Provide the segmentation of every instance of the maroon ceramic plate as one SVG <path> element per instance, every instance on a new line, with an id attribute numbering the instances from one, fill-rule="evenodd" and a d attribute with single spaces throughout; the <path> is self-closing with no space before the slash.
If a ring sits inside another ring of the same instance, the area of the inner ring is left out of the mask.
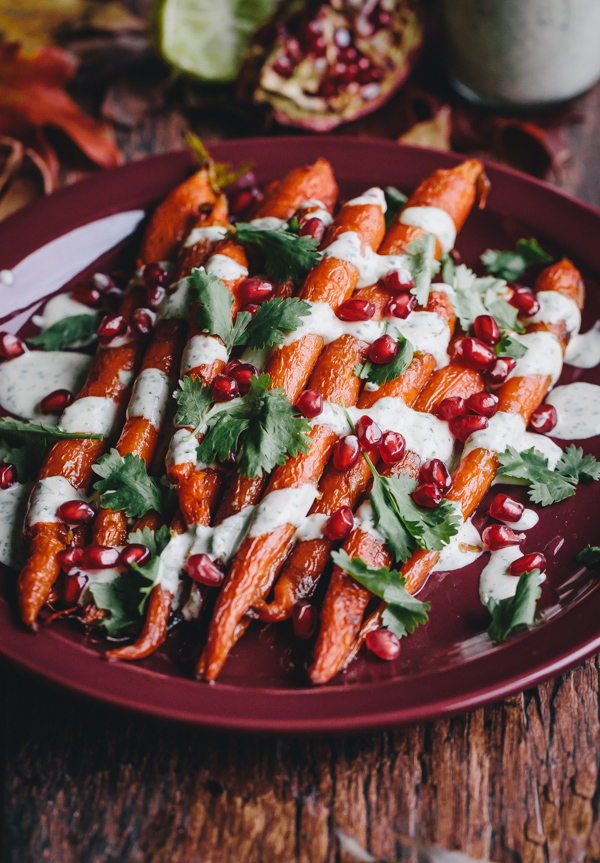
<path id="1" fill-rule="evenodd" d="M 65 621 L 34 636 L 24 631 L 15 618 L 12 597 L 14 574 L 5 570 L 0 583 L 0 655 L 56 683 L 103 701 L 158 716 L 224 728 L 278 732 L 310 732 L 362 730 L 431 719 L 469 709 L 528 687 L 581 661 L 600 648 L 600 587 L 594 577 L 575 563 L 575 554 L 588 543 L 599 543 L 597 520 L 600 486 L 580 487 L 575 498 L 546 509 L 538 526 L 527 533 L 524 551 L 541 550 L 560 536 L 565 540 L 559 552 L 551 558 L 540 607 L 543 623 L 504 646 L 493 646 L 485 634 L 488 617 L 477 596 L 478 576 L 486 558 L 459 572 L 432 575 L 420 596 L 433 602 L 429 623 L 404 642 L 399 660 L 388 664 L 366 655 L 324 689 L 307 688 L 302 674 L 306 657 L 294 643 L 289 624 L 262 628 L 254 624 L 235 648 L 217 684 L 197 683 L 188 678 L 193 652 L 188 633 L 167 643 L 165 650 L 138 665 L 109 664 L 101 660 L 102 646 Z M 17 279 L 13 287 L 0 286 L 0 317 L 10 315 L 60 287 L 81 272 L 94 272 L 97 257 L 105 267 L 135 252 L 136 235 L 127 238 L 143 213 L 192 170 L 193 160 L 188 153 L 172 153 L 135 163 L 69 187 L 17 214 L 0 225 L 0 269 L 13 269 Z M 534 234 L 549 251 L 568 254 L 584 273 L 589 290 L 583 330 L 600 316 L 600 295 L 592 279 L 600 272 L 600 213 L 548 187 L 509 170 L 489 166 L 492 189 L 486 211 L 473 213 L 459 237 L 458 247 L 466 263 L 474 265 L 485 247 L 510 248 L 517 238 Z M 291 167 L 324 156 L 332 162 L 344 198 L 373 185 L 395 185 L 408 192 L 435 168 L 456 164 L 457 156 L 384 142 L 338 138 L 299 137 L 229 142 L 213 147 L 215 157 L 235 162 L 252 159 L 260 183 L 277 178 Z M 577 379 L 600 383 L 600 370 L 580 371 L 566 367 L 561 383 Z M 600 441 L 593 439 L 582 444 L 600 458 Z M 28 309 L 11 322 L 18 329 L 32 312 Z"/>

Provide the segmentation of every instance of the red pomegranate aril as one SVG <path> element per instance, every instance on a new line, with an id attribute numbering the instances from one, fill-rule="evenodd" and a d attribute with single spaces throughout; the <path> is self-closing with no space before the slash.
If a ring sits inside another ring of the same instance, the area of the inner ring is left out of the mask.
<path id="1" fill-rule="evenodd" d="M 468 410 L 475 414 L 489 418 L 493 417 L 497 413 L 499 398 L 491 393 L 484 392 L 480 392 L 470 395 L 466 401 L 466 406 Z"/>
<path id="2" fill-rule="evenodd" d="M 320 243 L 325 233 L 325 225 L 319 218 L 315 217 L 313 218 L 309 217 L 300 224 L 299 231 L 299 236 L 309 236 L 316 240 Z"/>
<path id="3" fill-rule="evenodd" d="M 114 279 L 107 273 L 98 272 L 93 274 L 92 279 L 94 286 L 100 293 L 104 293 L 112 288 L 116 287 Z"/>
<path id="4" fill-rule="evenodd" d="M 412 494 L 413 499 L 417 505 L 424 507 L 431 508 L 438 506 L 442 499 L 443 495 L 441 490 L 436 484 L 427 482 L 419 484 Z"/>
<path id="5" fill-rule="evenodd" d="M 489 424 L 489 420 L 485 417 L 478 415 L 465 415 L 456 417 L 450 421 L 449 427 L 452 434 L 459 440 L 464 442 L 475 432 L 487 428 Z"/>
<path id="6" fill-rule="evenodd" d="M 258 369 L 253 365 L 249 363 L 241 363 L 231 371 L 230 375 L 238 385 L 239 392 L 243 395 L 249 392 L 252 378 L 258 378 L 259 374 Z"/>
<path id="7" fill-rule="evenodd" d="M 18 480 L 17 468 L 12 464 L 6 463 L 0 466 L 0 489 L 5 490 L 14 485 Z"/>
<path id="8" fill-rule="evenodd" d="M 371 451 L 377 449 L 382 439 L 382 432 L 376 422 L 366 415 L 359 418 L 355 427 L 359 443 L 364 450 Z"/>
<path id="9" fill-rule="evenodd" d="M 119 561 L 120 553 L 118 549 L 114 547 L 95 544 L 92 544 L 85 547 L 83 551 L 82 563 L 83 567 L 89 570 L 97 570 L 115 567 Z"/>
<path id="10" fill-rule="evenodd" d="M 17 336 L 11 333 L 5 332 L 0 332 L 0 357 L 6 359 L 13 359 L 24 353 L 27 349 L 25 343 Z"/>
<path id="11" fill-rule="evenodd" d="M 227 363 L 227 365 L 223 368 L 222 373 L 230 377 L 233 371 L 233 370 L 242 365 L 243 365 L 242 360 L 234 359 Z"/>
<path id="12" fill-rule="evenodd" d="M 406 319 L 417 306 L 417 301 L 415 296 L 409 293 L 405 293 L 394 296 L 390 299 L 387 305 L 386 312 L 387 314 L 400 319 Z"/>
<path id="13" fill-rule="evenodd" d="M 76 546 L 61 550 L 58 554 L 57 559 L 62 569 L 68 572 L 69 570 L 82 565 L 83 557 L 83 548 Z"/>
<path id="14" fill-rule="evenodd" d="M 397 341 L 387 334 L 378 338 L 370 345 L 368 354 L 369 358 L 373 363 L 380 364 L 385 364 L 394 360 L 398 352 L 398 345 Z"/>
<path id="15" fill-rule="evenodd" d="M 286 54 L 294 61 L 298 62 L 302 59 L 303 55 L 302 49 L 299 40 L 293 37 L 288 37 L 285 41 L 284 45 Z M 254 172 L 248 172 L 252 178 L 252 184 L 256 183 Z"/>
<path id="16" fill-rule="evenodd" d="M 102 295 L 100 290 L 81 284 L 77 284 L 70 293 L 70 298 L 82 304 L 95 308 L 101 307 L 102 299 Z"/>
<path id="17" fill-rule="evenodd" d="M 134 310 L 132 314 L 132 328 L 141 335 L 146 335 L 150 333 L 154 325 L 156 317 L 155 313 L 150 309 L 141 307 Z"/>
<path id="18" fill-rule="evenodd" d="M 190 555 L 187 559 L 184 568 L 186 572 L 193 580 L 205 585 L 213 587 L 219 586 L 222 582 L 224 578 L 224 574 L 216 565 L 206 553 Z"/>
<path id="19" fill-rule="evenodd" d="M 142 544 L 134 543 L 125 546 L 122 550 L 119 556 L 119 565 L 129 569 L 135 564 L 139 566 L 145 565 L 151 559 L 151 553 L 149 548 Z"/>
<path id="20" fill-rule="evenodd" d="M 152 309 L 157 309 L 166 297 L 166 288 L 160 285 L 157 285 L 146 289 L 146 297 L 147 305 Z"/>
<path id="21" fill-rule="evenodd" d="M 239 312 L 247 312 L 253 317 L 255 316 L 258 310 L 259 306 L 256 304 L 247 304 L 240 308 Z"/>
<path id="22" fill-rule="evenodd" d="M 67 501 L 60 505 L 56 511 L 61 521 L 70 525 L 80 525 L 92 523 L 95 515 L 95 511 L 86 501 L 76 500 Z"/>
<path id="23" fill-rule="evenodd" d="M 343 78 L 347 70 L 347 66 L 344 62 L 338 61 L 333 64 L 330 68 L 330 75 L 335 78 Z"/>
<path id="24" fill-rule="evenodd" d="M 249 303 L 259 304 L 273 296 L 274 287 L 271 282 L 257 278 L 245 278 L 238 286 L 237 292 L 239 301 L 241 305 L 245 305 Z"/>
<path id="25" fill-rule="evenodd" d="M 339 53 L 339 59 L 345 63 L 350 64 L 354 64 L 358 57 L 358 53 L 355 47 L 349 44 L 348 47 L 342 49 Z"/>
<path id="26" fill-rule="evenodd" d="M 350 322 L 370 320 L 375 314 L 375 306 L 373 302 L 366 300 L 356 298 L 347 300 L 339 306 L 336 313 L 337 317 L 342 320 Z"/>
<path id="27" fill-rule="evenodd" d="M 339 440 L 334 446 L 332 459 L 334 467 L 338 470 L 345 471 L 354 465 L 359 458 L 361 450 L 358 439 L 355 435 L 347 435 Z"/>
<path id="28" fill-rule="evenodd" d="M 542 404 L 537 407 L 532 414 L 529 423 L 530 427 L 535 431 L 539 433 L 546 434 L 550 432 L 557 425 L 558 417 L 557 412 L 553 405 L 549 404 Z"/>
<path id="29" fill-rule="evenodd" d="M 370 68 L 372 64 L 370 60 L 365 56 L 361 56 L 357 62 L 358 68 L 361 70 L 366 70 Z"/>
<path id="30" fill-rule="evenodd" d="M 284 78 L 290 77 L 293 71 L 294 66 L 290 57 L 283 53 L 280 53 L 272 63 L 272 68 L 275 73 Z"/>
<path id="31" fill-rule="evenodd" d="M 534 316 L 540 309 L 540 303 L 536 296 L 530 289 L 520 286 L 513 286 L 513 293 L 508 302 L 516 308 L 517 308 L 520 314 L 526 317 Z"/>
<path id="32" fill-rule="evenodd" d="M 379 455 L 386 465 L 391 466 L 401 461 L 404 455 L 406 447 L 405 439 L 399 432 L 387 431 L 383 433 L 379 447 Z"/>
<path id="33" fill-rule="evenodd" d="M 425 461 L 421 466 L 419 476 L 421 482 L 427 484 L 433 483 L 443 492 L 449 491 L 452 486 L 452 478 L 446 465 L 441 459 L 433 458 Z"/>
<path id="34" fill-rule="evenodd" d="M 489 512 L 492 517 L 504 522 L 514 523 L 519 521 L 523 514 L 525 508 L 524 505 L 505 494 L 501 493 L 495 497 L 490 506 Z"/>
<path id="35" fill-rule="evenodd" d="M 479 315 L 474 322 L 474 332 L 478 339 L 491 346 L 495 346 L 500 341 L 501 335 L 500 329 L 495 319 L 490 315 Z"/>
<path id="36" fill-rule="evenodd" d="M 230 376 L 223 374 L 218 374 L 213 381 L 211 388 L 211 396 L 215 402 L 227 402 L 239 395 L 239 388 L 237 382 Z"/>
<path id="37" fill-rule="evenodd" d="M 311 419 L 321 414 L 323 410 L 323 397 L 317 390 L 309 389 L 303 392 L 296 401 L 296 408 L 307 418 Z"/>
<path id="38" fill-rule="evenodd" d="M 352 38 L 349 30 L 345 28 L 337 28 L 334 32 L 334 41 L 337 47 L 341 49 L 347 49 L 347 47 L 351 45 Z"/>
<path id="39" fill-rule="evenodd" d="M 466 406 L 465 399 L 456 395 L 455 397 L 449 397 L 442 400 L 436 410 L 437 415 L 443 419 L 450 421 L 457 417 L 466 414 Z"/>
<path id="40" fill-rule="evenodd" d="M 520 576 L 526 572 L 530 572 L 537 568 L 541 573 L 545 572 L 547 566 L 547 562 L 545 557 L 542 553 L 534 552 L 525 555 L 510 563 L 508 570 L 509 574 L 513 576 Z"/>
<path id="41" fill-rule="evenodd" d="M 382 279 L 382 283 L 385 290 L 394 295 L 404 292 L 410 291 L 414 286 L 414 281 L 410 273 L 406 270 L 393 270 L 387 273 Z"/>
<path id="42" fill-rule="evenodd" d="M 512 546 L 517 545 L 525 539 L 524 533 L 518 534 L 511 528 L 506 525 L 497 525 L 495 524 L 485 528 L 482 534 L 482 539 L 486 547 L 491 551 L 495 551 Z"/>
<path id="43" fill-rule="evenodd" d="M 357 78 L 358 83 L 362 85 L 368 85 L 380 81 L 383 76 L 382 70 L 372 67 L 367 69 L 358 71 Z"/>
<path id="44" fill-rule="evenodd" d="M 507 380 L 510 373 L 516 366 L 516 359 L 509 357 L 500 357 L 493 362 L 487 370 L 484 377 L 487 384 L 491 387 L 496 387 L 501 385 Z"/>
<path id="45" fill-rule="evenodd" d="M 346 539 L 352 531 L 354 524 L 354 518 L 350 506 L 344 505 L 330 516 L 324 527 L 324 533 L 330 540 L 335 541 Z"/>
<path id="46" fill-rule="evenodd" d="M 238 216 L 241 214 L 251 205 L 258 195 L 258 190 L 250 189 L 243 189 L 230 197 L 230 211 L 233 215 Z"/>
<path id="47" fill-rule="evenodd" d="M 460 341 L 460 345 L 457 349 L 460 357 L 467 366 L 476 370 L 485 371 L 496 358 L 491 348 L 476 338 L 467 337 Z"/>
<path id="48" fill-rule="evenodd" d="M 383 660 L 389 661 L 397 658 L 401 649 L 400 641 L 396 635 L 389 630 L 382 628 L 368 632 L 365 642 L 367 649 Z"/>
<path id="49" fill-rule="evenodd" d="M 52 392 L 42 399 L 39 405 L 40 411 L 45 414 L 50 414 L 61 415 L 65 408 L 73 402 L 73 394 L 68 389 L 60 389 Z"/>
<path id="50" fill-rule="evenodd" d="M 305 601 L 299 601 L 294 606 L 292 610 L 292 619 L 294 634 L 299 638 L 306 640 L 312 636 L 316 628 L 318 620 L 318 611 L 313 605 Z"/>
<path id="51" fill-rule="evenodd" d="M 142 274 L 142 278 L 146 286 L 150 289 L 160 286 L 167 286 L 169 279 L 169 275 L 167 270 L 158 263 L 150 263 L 145 266 Z"/>
<path id="52" fill-rule="evenodd" d="M 84 588 L 88 581 L 88 576 L 82 572 L 77 571 L 70 575 L 66 575 L 63 582 L 61 593 L 62 602 L 68 607 L 72 607 L 77 604 Z"/>
<path id="53" fill-rule="evenodd" d="M 97 331 L 98 340 L 103 344 L 108 344 L 115 339 L 119 337 L 124 336 L 127 332 L 128 327 L 126 319 L 120 315 L 106 315 L 101 322 Z"/>

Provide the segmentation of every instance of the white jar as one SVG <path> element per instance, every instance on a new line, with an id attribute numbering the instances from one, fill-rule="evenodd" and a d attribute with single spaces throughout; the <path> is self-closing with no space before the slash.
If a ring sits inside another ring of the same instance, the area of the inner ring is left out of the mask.
<path id="1" fill-rule="evenodd" d="M 585 91 L 600 77 L 600 0 L 443 0 L 446 34 L 447 65 L 454 86 L 465 98 L 494 106 L 526 106 L 547 104 L 571 98 Z"/>

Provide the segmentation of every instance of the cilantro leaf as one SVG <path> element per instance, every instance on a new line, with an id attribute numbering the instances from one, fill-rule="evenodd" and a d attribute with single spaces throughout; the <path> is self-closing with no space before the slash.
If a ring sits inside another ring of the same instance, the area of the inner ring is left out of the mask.
<path id="1" fill-rule="evenodd" d="M 44 457 L 46 452 L 46 443 L 42 440 L 35 439 L 27 441 L 23 446 L 13 446 L 8 448 L 4 457 L 4 463 L 11 464 L 16 468 L 18 480 L 21 483 L 36 479 Z"/>
<path id="2" fill-rule="evenodd" d="M 448 259 L 444 269 L 444 278 L 454 289 L 454 307 L 463 331 L 468 332 L 477 316 L 489 314 L 493 316 L 501 328 L 524 332 L 523 328 L 517 318 L 518 310 L 509 304 L 501 295 L 508 289 L 505 281 L 491 277 L 478 278 L 475 273 L 463 264 L 456 266 Z"/>
<path id="3" fill-rule="evenodd" d="M 245 345 L 251 349 L 257 349 L 283 343 L 286 331 L 294 330 L 299 326 L 301 319 L 310 313 L 311 307 L 309 303 L 295 298 L 274 298 L 263 303 L 259 306 L 254 318 L 250 317 L 243 333 L 235 343 Z"/>
<path id="4" fill-rule="evenodd" d="M 564 451 L 557 465 L 556 470 L 566 477 L 570 478 L 576 483 L 580 481 L 587 483 L 600 479 L 600 463 L 598 463 L 592 454 L 583 455 L 583 449 L 572 444 Z"/>
<path id="5" fill-rule="evenodd" d="M 414 352 L 414 348 L 411 342 L 401 336 L 398 336 L 398 352 L 394 360 L 388 363 L 382 364 L 377 364 L 367 360 L 363 365 L 357 365 L 355 368 L 355 374 L 360 378 L 377 385 L 385 384 L 387 381 L 394 380 L 400 376 L 410 364 L 412 360 Z"/>
<path id="6" fill-rule="evenodd" d="M 280 231 L 257 228 L 249 224 L 238 222 L 236 226 L 236 238 L 239 242 L 247 244 L 261 252 L 264 258 L 264 265 L 266 273 L 279 282 L 283 282 L 290 278 L 295 279 L 302 279 L 306 273 L 319 263 L 321 256 L 317 250 L 318 241 L 308 236 L 301 237 L 290 231 Z"/>
<path id="7" fill-rule="evenodd" d="M 492 621 L 487 631 L 491 640 L 501 643 L 520 628 L 533 626 L 536 610 L 536 604 L 541 595 L 541 589 L 539 585 L 540 570 L 536 569 L 529 572 L 523 573 L 519 578 L 515 595 L 497 601 L 492 598 L 488 600 L 488 608 L 492 617 Z"/>
<path id="8" fill-rule="evenodd" d="M 308 451 L 309 441 L 306 435 L 312 428 L 306 419 L 298 417 L 282 388 L 270 389 L 272 382 L 268 375 L 263 374 L 258 378 L 252 378 L 249 392 L 244 396 L 219 405 L 219 412 L 208 417 L 208 429 L 197 450 L 198 459 L 209 464 L 216 459 L 226 459 L 231 451 L 238 451 L 238 470 L 246 476 L 259 476 L 263 471 L 270 472 L 277 465 L 284 464 L 289 456 Z"/>
<path id="9" fill-rule="evenodd" d="M 498 474 L 525 480 L 531 484 L 528 492 L 530 500 L 543 506 L 564 500 L 574 494 L 579 481 L 590 482 L 600 477 L 600 464 L 590 455 L 583 456 L 583 450 L 572 445 L 565 450 L 554 471 L 548 467 L 548 459 L 534 448 L 520 453 L 510 445 L 505 452 L 497 454 L 500 464 Z"/>
<path id="10" fill-rule="evenodd" d="M 512 357 L 517 359 L 522 357 L 527 352 L 528 348 L 512 336 L 510 332 L 503 330 L 501 334 L 501 338 L 497 345 L 494 348 L 496 355 L 503 357 Z"/>
<path id="11" fill-rule="evenodd" d="M 489 249 L 481 255 L 481 260 L 489 273 L 496 275 L 510 282 L 517 280 L 530 265 L 537 263 L 548 265 L 552 262 L 552 257 L 541 249 L 536 240 L 533 238 L 529 240 L 522 239 L 518 240 L 515 252 Z"/>
<path id="12" fill-rule="evenodd" d="M 233 298 L 227 289 L 223 281 L 213 274 L 206 273 L 203 268 L 193 268 L 191 272 L 192 288 L 192 300 L 197 303 L 196 316 L 196 321 L 201 331 L 218 337 L 223 341 L 229 352 L 233 346 L 233 327 L 231 313 Z"/>
<path id="13" fill-rule="evenodd" d="M 179 406 L 174 419 L 174 424 L 179 427 L 190 427 L 195 430 L 191 433 L 195 435 L 206 422 L 211 408 L 212 399 L 209 386 L 205 385 L 200 378 L 193 378 L 189 374 L 179 381 L 179 389 L 173 392 L 173 397 Z"/>
<path id="14" fill-rule="evenodd" d="M 383 615 L 383 624 L 399 638 L 412 633 L 418 625 L 427 622 L 430 605 L 415 598 L 405 588 L 406 581 L 398 571 L 384 567 L 376 569 L 368 566 L 360 557 L 354 557 L 351 561 L 345 551 L 333 551 L 331 557 L 336 564 L 372 593 L 385 601 L 388 605 Z"/>
<path id="15" fill-rule="evenodd" d="M 385 188 L 385 197 L 387 208 L 385 215 L 385 225 L 386 231 L 397 214 L 406 203 L 408 199 L 407 196 L 394 187 L 390 186 Z"/>
<path id="16" fill-rule="evenodd" d="M 75 343 L 87 343 L 94 337 L 101 319 L 101 314 L 84 314 L 86 313 L 65 318 L 54 323 L 41 333 L 26 340 L 27 344 L 33 347 L 40 347 L 46 351 L 60 351 Z"/>
<path id="17" fill-rule="evenodd" d="M 116 510 L 123 510 L 128 517 L 139 518 L 151 510 L 161 511 L 163 505 L 161 485 L 157 479 L 147 476 L 145 460 L 128 452 L 123 458 L 114 447 L 92 467 L 93 471 L 102 478 L 95 483 L 93 488 L 101 494 L 101 507 Z"/>
<path id="18" fill-rule="evenodd" d="M 19 443 L 31 440 L 44 441 L 45 445 L 50 445 L 59 440 L 72 439 L 86 439 L 99 440 L 103 439 L 103 434 L 81 433 L 71 433 L 62 431 L 58 427 L 24 419 L 16 419 L 8 417 L 0 418 L 0 438 Z"/>
<path id="19" fill-rule="evenodd" d="M 142 530 L 138 529 L 129 533 L 127 539 L 128 543 L 133 544 L 140 544 L 146 546 L 150 551 L 153 556 L 160 555 L 171 539 L 171 534 L 167 525 L 163 525 L 156 531 L 146 526 Z"/>
<path id="20" fill-rule="evenodd" d="M 494 317 L 500 327 L 522 333 L 526 330 L 518 319 L 518 310 L 502 297 L 497 294 L 502 291 L 505 286 L 505 282 L 489 277 L 477 279 L 476 283 L 480 291 L 484 292 L 483 301 L 488 313 Z M 493 282 L 493 284 L 486 287 L 486 282 Z"/>
<path id="21" fill-rule="evenodd" d="M 581 551 L 577 554 L 576 559 L 578 562 L 590 568 L 596 568 L 600 567 L 600 547 L 588 545 Z"/>
<path id="22" fill-rule="evenodd" d="M 426 233 L 411 241 L 406 250 L 403 263 L 404 267 L 411 273 L 414 283 L 411 293 L 416 297 L 419 305 L 423 307 L 427 304 L 432 278 L 440 269 L 440 262 L 434 257 L 435 239 L 432 234 Z"/>

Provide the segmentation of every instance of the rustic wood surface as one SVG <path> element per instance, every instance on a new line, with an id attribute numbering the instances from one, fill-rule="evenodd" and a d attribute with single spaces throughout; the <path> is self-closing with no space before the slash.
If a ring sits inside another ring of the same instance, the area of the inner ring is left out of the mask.
<path id="1" fill-rule="evenodd" d="M 357 860 L 339 840 L 349 836 L 376 858 L 414 859 L 401 837 L 407 836 L 499 863 L 600 860 L 599 770 L 600 750 L 599 664 L 596 657 L 569 673 L 516 697 L 459 718 L 375 734 L 331 739 L 274 739 L 208 732 L 133 717 L 56 690 L 20 672 L 0 666 L 0 803 L 3 809 L 0 857 L 6 863 L 237 863 L 319 863 Z M 565 128 L 571 155 L 556 179 L 562 188 L 600 207 L 600 85 L 576 103 L 579 121 Z M 178 147 L 187 124 L 179 108 L 168 106 L 118 133 L 127 158 Z M 213 115 L 198 127 L 206 139 L 236 135 L 236 124 Z M 364 121 L 352 131 L 363 132 L 377 128 Z"/>

